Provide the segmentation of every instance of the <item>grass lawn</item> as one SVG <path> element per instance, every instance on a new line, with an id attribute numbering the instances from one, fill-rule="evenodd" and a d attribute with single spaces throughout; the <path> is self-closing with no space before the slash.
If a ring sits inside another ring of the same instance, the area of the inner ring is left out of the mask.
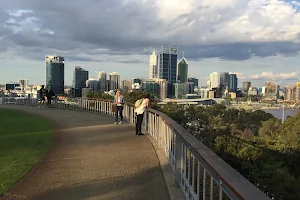
<path id="1" fill-rule="evenodd" d="M 45 119 L 16 110 L 0 109 L 0 195 L 6 191 L 32 168 L 43 156 L 51 146 L 53 139 L 53 129 L 50 123 Z"/>

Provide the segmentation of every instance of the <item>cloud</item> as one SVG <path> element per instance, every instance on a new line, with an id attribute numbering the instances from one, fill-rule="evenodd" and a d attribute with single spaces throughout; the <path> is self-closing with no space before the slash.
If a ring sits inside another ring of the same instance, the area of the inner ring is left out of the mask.
<path id="1" fill-rule="evenodd" d="M 279 81 L 282 80 L 297 80 L 298 76 L 298 74 L 297 72 L 285 73 L 277 73 L 277 74 L 270 72 L 263 72 L 260 74 L 251 75 L 249 78 L 251 79 L 258 80 L 270 80 L 268 81 L 275 80 Z"/>
<path id="2" fill-rule="evenodd" d="M 196 0 L 187 0 L 183 1 L 177 0 L 112 0 L 108 1 L 102 0 L 66 0 L 62 1 L 54 0 L 50 3 L 40 0 L 10 0 L 1 2 L 0 7 L 6 10 L 0 10 L 0 37 L 5 38 L 6 44 L 0 39 L 0 46 L 5 49 L 7 48 L 21 55 L 29 52 L 27 56 L 34 56 L 33 49 L 39 54 L 46 52 L 60 51 L 71 58 L 82 57 L 88 53 L 94 54 L 101 53 L 118 56 L 135 54 L 140 55 L 149 54 L 151 49 L 159 47 L 163 44 L 175 45 L 185 52 L 185 56 L 189 59 L 195 60 L 203 58 L 217 58 L 229 60 L 247 60 L 253 56 L 268 57 L 276 55 L 291 56 L 298 54 L 300 50 L 300 17 L 298 1 L 266 0 L 223 0 L 221 5 L 219 0 L 200 1 Z M 130 62 L 138 63 L 145 62 L 139 58 Z M 98 59 L 103 61 L 102 54 L 99 54 Z M 124 59 L 119 59 L 119 62 L 124 62 Z M 23 52 L 15 49 L 23 49 Z"/>

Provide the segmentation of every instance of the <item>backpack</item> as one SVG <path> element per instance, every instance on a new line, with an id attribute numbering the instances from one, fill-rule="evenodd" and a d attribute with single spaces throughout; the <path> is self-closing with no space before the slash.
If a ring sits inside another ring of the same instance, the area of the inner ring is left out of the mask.
<path id="1" fill-rule="evenodd" d="M 145 98 L 141 99 L 140 99 L 135 102 L 135 108 L 139 108 L 141 105 L 144 99 Z"/>

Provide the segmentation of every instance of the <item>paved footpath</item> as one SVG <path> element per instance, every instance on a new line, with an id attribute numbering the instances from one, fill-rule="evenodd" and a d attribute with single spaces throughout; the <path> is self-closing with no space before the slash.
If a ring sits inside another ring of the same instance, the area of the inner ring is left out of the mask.
<path id="1" fill-rule="evenodd" d="M 100 114 L 76 111 L 50 108 L 52 109 L 23 106 L 9 105 L 0 105 L 0 108 L 11 108 L 18 109 L 45 117 L 49 118 L 52 122 L 55 128 L 55 135 L 56 141 L 50 153 L 4 196 L 0 200 L 19 200 L 23 199 L 36 200 L 114 200 L 118 199 L 127 200 L 167 200 L 169 197 L 156 153 L 150 141 L 144 136 L 136 136 L 133 125 L 130 124 L 112 125 L 114 118 Z"/>

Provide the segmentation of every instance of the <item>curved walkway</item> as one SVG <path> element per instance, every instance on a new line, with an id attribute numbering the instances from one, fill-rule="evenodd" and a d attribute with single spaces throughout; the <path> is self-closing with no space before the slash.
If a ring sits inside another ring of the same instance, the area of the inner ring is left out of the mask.
<path id="1" fill-rule="evenodd" d="M 38 200 L 101 200 L 99 199 L 112 200 L 118 199 L 143 200 L 164 200 L 169 199 L 168 193 L 157 156 L 151 142 L 145 137 L 135 135 L 134 128 L 132 124 L 124 124 L 116 126 L 112 125 L 114 118 L 100 114 L 60 109 L 50 109 L 33 107 L 9 105 L 0 105 L 0 108 L 9 108 L 18 109 L 48 118 L 54 123 L 56 140 L 51 152 L 11 189 L 0 199 L 3 200 L 19 200 L 23 199 Z"/>

